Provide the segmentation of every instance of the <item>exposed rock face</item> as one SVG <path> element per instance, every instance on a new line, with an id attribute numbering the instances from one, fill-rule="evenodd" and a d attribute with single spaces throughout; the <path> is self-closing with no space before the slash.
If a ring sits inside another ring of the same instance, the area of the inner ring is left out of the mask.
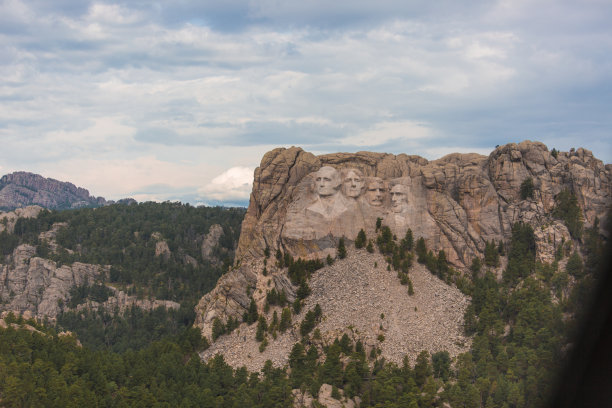
<path id="1" fill-rule="evenodd" d="M 9 233 L 14 233 L 14 228 L 16 223 L 19 218 L 36 218 L 40 212 L 44 209 L 39 206 L 27 206 L 29 207 L 19 208 L 11 212 L 0 212 L 0 233 L 6 229 Z"/>
<path id="2" fill-rule="evenodd" d="M 362 227 L 372 237 L 376 218 L 380 218 L 400 238 L 409 226 L 416 237 L 425 237 L 428 248 L 445 251 L 450 262 L 459 267 L 468 265 L 474 255 L 481 254 L 487 240 L 508 241 L 514 221 L 523 221 L 538 225 L 548 216 L 554 205 L 554 198 L 564 187 L 574 191 L 583 210 L 586 226 L 591 225 L 596 216 L 602 219 L 612 196 L 612 169 L 595 158 L 590 151 L 581 148 L 571 153 L 560 152 L 555 159 L 543 143 L 526 141 L 519 144 L 509 144 L 495 149 L 488 157 L 477 154 L 451 154 L 431 162 L 417 156 L 383 154 L 366 152 L 329 154 L 317 157 L 298 148 L 276 149 L 266 154 L 255 173 L 250 205 L 244 220 L 236 260 L 263 256 L 264 249 L 288 251 L 297 257 L 321 257 L 343 235 L 351 241 Z M 533 179 L 536 192 L 534 199 L 522 200 L 519 193 L 521 184 L 528 176 Z M 337 172 L 328 171 L 332 190 L 328 191 L 317 182 L 321 168 L 332 168 Z M 348 191 L 356 173 L 361 179 L 357 195 Z M 377 185 L 382 186 L 378 203 L 375 198 Z M 393 198 L 399 192 L 397 201 L 394 205 Z"/>
<path id="3" fill-rule="evenodd" d="M 536 241 L 536 246 L 537 260 L 548 263 L 554 262 L 555 258 L 555 249 L 560 247 L 563 243 L 571 241 L 571 236 L 566 226 L 562 222 L 557 220 L 548 225 L 543 225 L 539 228 L 534 229 L 534 233 Z"/>
<path id="4" fill-rule="evenodd" d="M 97 206 L 101 206 L 108 203 L 104 198 L 90 196 L 88 190 L 78 187 L 71 183 L 67 182 L 63 182 L 31 173 L 25 172 L 17 172 L 3 176 L 0 180 L 0 209 L 10 210 L 35 204 L 51 209 L 61 209 Z"/>
<path id="5" fill-rule="evenodd" d="M 62 306 L 70 297 L 70 289 L 76 285 L 82 285 L 87 282 L 93 283 L 96 279 L 109 273 L 109 268 L 76 262 L 69 266 L 65 265 L 58 267 L 55 262 L 36 257 L 36 247 L 24 244 L 15 249 L 8 262 L 4 265 L 0 265 L 0 297 L 3 303 L 1 309 L 22 313 L 29 311 L 34 316 L 42 319 L 46 317 L 53 319 L 60 313 Z"/>
<path id="6" fill-rule="evenodd" d="M 55 262 L 35 256 L 36 248 L 30 245 L 24 244 L 16 248 L 5 264 L 0 264 L 0 310 L 9 311 L 29 317 L 54 320 L 60 312 L 67 310 L 67 304 L 71 297 L 69 292 L 73 287 L 88 284 L 93 284 L 98 280 L 107 279 L 110 271 L 110 267 L 76 262 L 69 266 L 63 265 L 58 267 Z M 111 311 L 116 310 L 122 312 L 132 306 L 140 307 L 145 310 L 150 310 L 161 306 L 170 309 L 177 309 L 181 306 L 173 301 L 150 299 L 139 299 L 113 287 L 108 287 L 115 293 L 102 303 L 91 301 L 78 305 L 75 309 L 80 310 L 86 308 L 94 310 L 101 308 Z M 62 224 L 55 224 L 52 230 L 45 233 L 52 248 L 56 246 L 51 232 L 61 228 Z"/>
<path id="7" fill-rule="evenodd" d="M 262 309 L 266 290 L 279 287 L 287 275 L 268 266 L 271 277 L 264 278 L 262 260 L 267 247 L 272 255 L 278 249 L 295 257 L 323 259 L 327 254 L 334 254 L 339 238 L 345 236 L 350 244 L 362 227 L 369 238 L 374 238 L 377 217 L 400 239 L 409 227 L 416 238 L 425 238 L 428 249 L 445 251 L 447 258 L 459 271 L 467 267 L 475 255 L 482 258 L 486 241 L 509 242 L 512 224 L 519 221 L 530 223 L 536 232 L 538 258 L 545 262 L 553 258 L 555 245 L 570 238 L 564 224 L 550 221 L 555 197 L 564 188 L 575 194 L 582 209 L 586 226 L 592 225 L 596 217 L 603 218 L 612 199 L 612 166 L 604 164 L 583 148 L 554 157 L 542 143 L 525 141 L 498 147 L 488 156 L 476 154 L 451 154 L 432 162 L 418 156 L 364 152 L 332 154 L 317 156 L 295 147 L 275 149 L 265 154 L 259 167 L 255 170 L 253 187 L 236 254 L 236 267 L 220 279 L 216 288 L 200 300 L 197 308 L 196 324 L 209 336 L 214 316 L 224 320 L 229 316 L 240 317 L 249 305 L 247 288 L 252 291 L 255 300 Z M 412 342 L 401 349 L 402 330 L 398 329 L 388 346 L 406 354 L 411 347 L 436 350 L 435 342 Z M 520 185 L 531 176 L 535 189 L 534 197 L 525 200 L 520 197 Z M 359 311 L 354 319 L 366 321 L 378 313 L 373 308 Z M 313 280 L 311 299 L 323 299 L 324 287 L 317 287 Z M 345 272 L 350 275 L 371 272 L 367 263 Z M 337 326 L 324 328 L 329 333 L 341 334 L 346 322 L 339 322 Z M 439 323 L 447 330 L 457 322 L 441 317 Z M 339 297 L 352 289 L 348 283 L 346 288 L 337 288 Z M 402 320 L 416 327 L 410 316 Z M 351 314 L 341 307 L 334 313 Z M 457 299 L 454 307 L 463 307 L 463 301 Z M 454 317 L 449 308 L 443 316 Z M 437 333 L 435 324 L 428 333 Z M 229 350 L 214 346 L 211 350 Z M 280 347 L 270 344 L 270 350 Z"/>
<path id="8" fill-rule="evenodd" d="M 247 287 L 256 287 L 257 279 L 257 273 L 251 268 L 246 266 L 232 271 L 224 275 L 215 288 L 201 299 L 196 307 L 197 313 L 194 325 L 203 329 L 203 334 L 210 337 L 212 330 L 212 322 L 216 317 L 225 319 L 229 316 L 242 316 L 243 312 L 248 309 L 250 303 L 250 299 L 247 293 Z"/>
<path id="9" fill-rule="evenodd" d="M 222 227 L 218 224 L 213 224 L 215 225 L 210 226 L 208 234 L 204 237 L 201 248 L 202 258 L 212 260 L 211 258 L 213 249 L 219 244 L 219 241 L 224 232 Z"/>
<path id="10" fill-rule="evenodd" d="M 114 293 L 114 295 L 109 297 L 105 302 L 101 303 L 91 301 L 81 304 L 76 307 L 77 310 L 89 309 L 90 310 L 97 310 L 101 308 L 107 310 L 112 311 L 116 310 L 122 313 L 132 306 L 147 310 L 151 310 L 160 307 L 177 310 L 180 308 L 180 304 L 174 301 L 153 299 L 138 299 L 138 297 L 129 295 L 124 292 L 113 287 L 108 286 Z"/>
<path id="11" fill-rule="evenodd" d="M 158 241 L 156 244 L 155 252 L 155 256 L 161 256 L 165 259 L 169 258 L 171 254 L 169 247 L 166 241 Z"/>

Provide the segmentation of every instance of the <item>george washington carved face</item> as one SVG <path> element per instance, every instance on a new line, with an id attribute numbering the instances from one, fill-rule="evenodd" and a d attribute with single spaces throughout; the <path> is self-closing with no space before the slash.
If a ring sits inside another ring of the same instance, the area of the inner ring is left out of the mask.
<path id="1" fill-rule="evenodd" d="M 379 178 L 373 178 L 368 184 L 366 195 L 366 199 L 371 206 L 375 206 L 377 207 L 382 206 L 384 202 L 384 198 L 386 190 L 385 184 L 383 180 Z"/>
<path id="2" fill-rule="evenodd" d="M 361 195 L 364 185 L 364 179 L 362 174 L 359 170 L 355 169 L 348 169 L 345 174 L 343 180 L 343 188 L 344 194 L 348 197 L 356 198 Z"/>
<path id="3" fill-rule="evenodd" d="M 336 194 L 341 183 L 339 174 L 337 170 L 329 166 L 325 166 L 320 169 L 314 174 L 315 184 L 315 190 L 319 196 L 324 197 L 330 196 Z"/>

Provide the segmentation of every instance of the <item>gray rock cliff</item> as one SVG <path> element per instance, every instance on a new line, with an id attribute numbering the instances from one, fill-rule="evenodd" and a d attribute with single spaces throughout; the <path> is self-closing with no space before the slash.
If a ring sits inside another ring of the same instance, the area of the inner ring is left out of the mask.
<path id="1" fill-rule="evenodd" d="M 295 292 L 285 273 L 268 264 L 268 276 L 262 275 L 264 251 L 290 253 L 293 257 L 324 259 L 327 254 L 334 255 L 338 239 L 344 236 L 350 244 L 362 228 L 370 239 L 374 237 L 377 217 L 400 239 L 410 227 L 416 239 L 423 236 L 429 250 L 444 250 L 449 261 L 458 271 L 465 271 L 475 255 L 482 258 L 486 241 L 509 242 L 513 223 L 521 221 L 531 224 L 536 232 L 537 258 L 547 263 L 554 259 L 554 247 L 571 238 L 565 225 L 551 216 L 556 196 L 565 188 L 577 197 L 587 227 L 606 214 L 612 200 L 612 166 L 604 164 L 583 148 L 553 155 L 543 143 L 526 141 L 497 147 L 489 156 L 477 154 L 450 154 L 432 162 L 415 155 L 364 152 L 331 154 L 316 156 L 297 147 L 275 149 L 265 154 L 254 174 L 253 187 L 237 250 L 234 268 L 220 278 L 216 288 L 202 298 L 196 308 L 196 326 L 201 328 L 204 335 L 210 335 L 213 318 L 241 317 L 248 307 L 250 293 L 262 310 L 266 291 L 275 288 L 293 296 Z M 529 177 L 534 183 L 534 197 L 521 199 L 520 185 Z M 363 274 L 364 262 L 345 269 L 343 273 Z M 416 292 L 436 285 L 426 274 Z M 435 325 L 423 329 L 432 340 L 441 328 Z M 440 320 L 437 324 L 455 327 L 457 314 L 451 313 L 452 321 Z M 313 286 L 313 299 L 323 299 L 321 289 Z M 465 305 L 458 294 L 454 302 L 457 312 Z M 422 340 L 423 348 L 435 349 L 435 341 Z M 346 327 L 328 327 L 328 333 L 341 333 Z M 405 335 L 398 329 L 397 339 Z M 388 347 L 399 347 L 390 341 Z M 363 309 L 364 320 L 369 312 Z M 224 348 L 212 349 L 222 353 Z"/>
<path id="2" fill-rule="evenodd" d="M 88 190 L 78 187 L 73 184 L 68 182 L 64 182 L 27 172 L 17 172 L 2 176 L 0 179 L 0 209 L 8 210 L 33 205 L 37 205 L 51 209 L 63 209 L 85 207 L 95 207 L 107 204 L 107 201 L 101 197 L 90 196 Z"/>

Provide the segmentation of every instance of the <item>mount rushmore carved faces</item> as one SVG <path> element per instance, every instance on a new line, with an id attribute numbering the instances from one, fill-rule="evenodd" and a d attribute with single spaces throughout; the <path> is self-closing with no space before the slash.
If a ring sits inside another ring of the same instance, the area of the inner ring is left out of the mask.
<path id="1" fill-rule="evenodd" d="M 355 168 L 336 169 L 330 166 L 324 166 L 304 179 L 303 189 L 295 197 L 287 212 L 287 217 L 281 234 L 284 247 L 292 252 L 294 256 L 310 256 L 323 257 L 327 254 L 333 254 L 336 244 L 334 240 L 343 237 L 353 240 L 362 228 L 369 234 L 375 234 L 376 219 L 380 218 L 397 234 L 405 233 L 409 220 L 409 190 L 404 179 L 397 179 L 386 181 L 379 177 L 364 177 L 363 172 Z M 388 182 L 393 186 L 390 191 Z"/>
<path id="2" fill-rule="evenodd" d="M 348 197 L 355 198 L 359 197 L 362 193 L 364 186 L 364 181 L 363 174 L 359 170 L 355 169 L 349 169 L 344 171 L 343 184 L 343 190 L 344 194 Z"/>
<path id="3" fill-rule="evenodd" d="M 307 209 L 307 214 L 312 213 L 321 214 L 326 220 L 331 220 L 337 217 L 343 212 L 347 210 L 347 201 L 342 194 L 339 194 L 341 184 L 340 173 L 335 169 L 329 166 L 325 166 L 314 173 L 314 189 L 317 194 L 317 198 Z"/>
<path id="4" fill-rule="evenodd" d="M 371 206 L 379 207 L 383 205 L 386 190 L 384 181 L 380 178 L 376 177 L 376 178 L 371 179 L 368 185 L 366 197 L 368 202 Z"/>
<path id="5" fill-rule="evenodd" d="M 397 184 L 392 187 L 390 191 L 391 199 L 391 210 L 395 213 L 399 213 L 404 212 L 407 208 L 407 187 L 401 184 Z"/>
<path id="6" fill-rule="evenodd" d="M 317 192 L 321 197 L 325 197 L 333 195 L 337 193 L 341 182 L 340 177 L 337 171 L 333 167 L 325 166 L 315 173 L 315 187 Z"/>

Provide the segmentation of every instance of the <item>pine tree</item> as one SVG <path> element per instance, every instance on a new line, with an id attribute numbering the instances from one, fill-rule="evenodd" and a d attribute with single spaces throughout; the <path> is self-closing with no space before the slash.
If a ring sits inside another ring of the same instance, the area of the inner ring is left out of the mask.
<path id="1" fill-rule="evenodd" d="M 338 244 L 337 253 L 339 259 L 345 259 L 347 254 L 344 240 L 344 237 L 341 237 Z"/>
<path id="2" fill-rule="evenodd" d="M 551 155 L 556 159 L 558 158 L 558 154 L 559 152 L 555 149 L 557 148 L 553 148 L 551 152 Z"/>
<path id="3" fill-rule="evenodd" d="M 405 249 L 409 251 L 413 250 L 414 240 L 412 231 L 409 227 L 404 238 L 405 244 Z"/>
<path id="4" fill-rule="evenodd" d="M 566 265 L 566 272 L 571 275 L 578 278 L 583 276 L 584 267 L 583 264 L 582 259 L 579 254 L 575 250 L 569 258 Z"/>
<path id="5" fill-rule="evenodd" d="M 302 336 L 306 336 L 315 327 L 316 321 L 315 315 L 314 311 L 310 310 L 306 313 L 305 317 L 300 326 L 300 332 Z"/>
<path id="6" fill-rule="evenodd" d="M 309 296 L 311 292 L 311 290 L 308 285 L 305 279 L 304 278 L 301 282 L 299 287 L 296 293 L 298 300 L 302 300 Z"/>
<path id="7" fill-rule="evenodd" d="M 534 185 L 533 180 L 531 177 L 527 177 L 521 184 L 520 189 L 520 195 L 523 200 L 534 197 Z"/>
<path id="8" fill-rule="evenodd" d="M 425 349 L 417 356 L 417 360 L 414 369 L 415 383 L 416 381 L 417 386 L 421 387 L 425 384 L 426 380 L 432 373 L 431 364 L 430 366 L 429 359 L 430 355 Z"/>
<path id="9" fill-rule="evenodd" d="M 567 189 L 563 189 L 555 198 L 556 204 L 553 210 L 552 215 L 556 218 L 560 219 L 564 221 L 570 233 L 573 238 L 581 238 L 583 226 L 583 218 L 581 209 L 578 203 L 577 197 Z"/>
<path id="10" fill-rule="evenodd" d="M 279 330 L 280 332 L 284 332 L 290 327 L 291 323 L 291 310 L 288 308 L 284 308 L 282 311 L 281 315 L 281 319 L 279 325 Z"/>
<path id="11" fill-rule="evenodd" d="M 363 229 L 360 229 L 360 230 L 355 240 L 355 246 L 358 250 L 359 249 L 363 248 L 366 244 L 366 240 L 367 240 L 365 232 Z"/>
<path id="12" fill-rule="evenodd" d="M 427 258 L 427 250 L 425 241 L 423 237 L 421 237 L 417 240 L 416 244 L 416 248 L 415 248 L 417 256 L 417 261 L 422 264 L 426 262 Z"/>
<path id="13" fill-rule="evenodd" d="M 256 321 L 257 321 L 258 317 L 257 306 L 253 298 L 251 296 L 251 299 L 248 311 L 244 314 L 243 321 L 250 325 Z"/>
<path id="14" fill-rule="evenodd" d="M 266 320 L 264 316 L 260 316 L 258 320 L 258 322 L 256 334 L 256 340 L 261 343 L 264 339 L 265 332 L 267 331 L 268 327 Z"/>
<path id="15" fill-rule="evenodd" d="M 223 334 L 224 334 L 226 329 L 225 326 L 218 317 L 215 317 L 213 321 L 212 332 L 212 340 L 214 341 Z"/>
<path id="16" fill-rule="evenodd" d="M 485 265 L 492 267 L 499 267 L 499 253 L 496 245 L 494 239 L 490 242 L 486 241 L 485 246 L 484 257 L 484 261 Z"/>

